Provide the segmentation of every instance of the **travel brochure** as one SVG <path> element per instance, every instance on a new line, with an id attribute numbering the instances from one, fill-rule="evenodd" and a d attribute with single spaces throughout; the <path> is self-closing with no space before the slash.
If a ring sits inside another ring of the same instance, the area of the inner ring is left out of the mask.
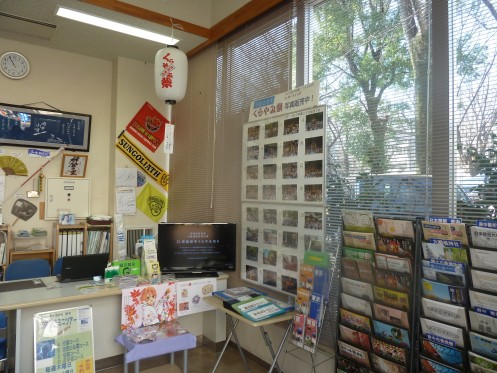
<path id="1" fill-rule="evenodd" d="M 221 299 L 225 308 L 237 312 L 252 321 L 261 321 L 293 310 L 295 306 L 269 296 L 264 292 L 254 288 L 242 286 L 219 291 L 214 291 L 212 295 Z"/>
<path id="2" fill-rule="evenodd" d="M 413 221 L 381 218 L 376 218 L 377 233 L 382 236 L 395 237 L 407 238 L 412 240 L 415 238 L 414 225 Z"/>
<path id="3" fill-rule="evenodd" d="M 461 349 L 450 347 L 446 345 L 435 342 L 425 338 L 421 338 L 421 351 L 424 355 L 433 359 L 449 365 L 460 369 L 464 367 L 465 361 L 465 352 Z"/>
<path id="4" fill-rule="evenodd" d="M 363 367 L 370 367 L 377 372 L 408 372 L 407 367 L 410 363 L 409 349 L 411 345 L 410 315 L 411 309 L 410 299 L 413 289 L 413 262 L 415 250 L 415 239 L 414 222 L 405 220 L 377 218 L 363 211 L 343 210 L 342 214 L 344 227 L 341 266 L 342 271 L 339 316 L 339 342 L 337 368 L 347 372 L 361 372 Z"/>
<path id="5" fill-rule="evenodd" d="M 295 300 L 295 313 L 293 323 L 293 328 L 290 340 L 291 343 L 312 353 L 316 351 L 319 333 L 327 307 L 329 292 L 329 268 L 318 265 L 309 264 L 311 259 L 308 255 L 300 266 L 297 292 L 297 296 Z"/>
<path id="6" fill-rule="evenodd" d="M 236 303 L 231 305 L 233 309 L 245 317 L 252 321 L 256 322 L 264 320 L 287 312 L 287 310 L 283 308 L 278 304 L 274 302 L 268 297 L 262 295 L 253 298 Z"/>
<path id="7" fill-rule="evenodd" d="M 341 288 L 339 314 L 339 339 L 337 363 L 337 372 L 366 372 L 369 367 L 376 372 L 407 372 L 414 362 L 425 372 L 497 372 L 497 270 L 497 226 L 495 222 L 477 221 L 475 226 L 467 227 L 460 219 L 433 217 L 419 222 L 421 242 L 416 243 L 416 229 L 413 221 L 370 216 L 367 212 L 349 210 L 342 210 L 343 224 L 343 243 L 341 261 Z M 412 293 L 414 285 L 418 280 L 421 294 L 420 315 L 412 318 Z M 411 320 L 420 325 L 420 333 L 416 341 L 412 340 Z M 415 357 L 408 355 L 413 343 L 419 343 L 419 355 Z M 422 256 L 419 261 L 415 255 L 418 245 Z"/>
<path id="8" fill-rule="evenodd" d="M 497 271 L 497 251 L 485 249 L 481 249 L 472 247 L 470 249 L 470 255 L 471 261 L 473 268 L 492 271 Z"/>

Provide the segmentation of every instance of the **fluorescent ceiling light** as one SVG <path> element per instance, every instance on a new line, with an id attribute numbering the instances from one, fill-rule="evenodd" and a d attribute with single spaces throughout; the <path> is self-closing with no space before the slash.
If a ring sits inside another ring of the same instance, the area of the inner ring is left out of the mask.
<path id="1" fill-rule="evenodd" d="M 172 37 L 148 31 L 138 28 L 106 19 L 59 6 L 56 15 L 66 18 L 100 27 L 107 29 L 142 38 L 164 44 L 171 45 L 175 45 L 179 40 L 172 38 Z"/>

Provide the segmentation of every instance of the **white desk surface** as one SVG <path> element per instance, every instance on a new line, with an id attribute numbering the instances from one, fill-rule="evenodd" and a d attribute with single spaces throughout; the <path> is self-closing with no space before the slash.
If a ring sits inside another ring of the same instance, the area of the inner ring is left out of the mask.
<path id="1" fill-rule="evenodd" d="M 86 300 L 102 297 L 106 297 L 121 294 L 121 289 L 118 287 L 98 287 L 98 291 L 90 293 L 84 293 L 77 289 L 78 286 L 92 283 L 89 280 L 80 282 L 62 283 L 57 282 L 55 277 L 45 277 L 40 279 L 45 283 L 46 287 L 40 287 L 29 289 L 1 292 L 0 295 L 0 311 L 7 311 L 39 306 L 66 302 Z M 228 274 L 220 274 L 217 280 L 228 279 Z M 178 281 L 185 281 L 192 280 L 182 278 Z M 0 280 L 0 287 L 3 285 Z"/>
<path id="2" fill-rule="evenodd" d="M 227 309 L 224 307 L 222 299 L 214 296 L 203 297 L 204 301 L 218 310 L 222 311 L 231 316 L 243 322 L 252 326 L 257 327 L 268 325 L 291 320 L 294 318 L 294 312 L 292 311 L 257 322 L 252 321 L 246 318 L 240 314 L 234 311 Z"/>
<path id="3" fill-rule="evenodd" d="M 40 279 L 45 283 L 46 287 L 39 287 L 31 289 L 27 289 L 2 292 L 0 298 L 0 311 L 7 311 L 44 305 L 60 303 L 62 301 L 66 302 L 91 299 L 95 298 L 121 294 L 121 289 L 117 287 L 103 289 L 97 292 L 89 294 L 85 294 L 78 290 L 76 286 L 91 282 L 89 281 L 67 283 L 60 283 L 56 281 L 56 277 L 45 277 Z M 0 287 L 3 285 L 0 282 Z"/>
<path id="4" fill-rule="evenodd" d="M 64 283 L 57 282 L 55 277 L 40 278 L 48 287 L 0 292 L 0 311 L 16 312 L 14 329 L 15 335 L 15 373 L 33 373 L 34 365 L 33 361 L 34 351 L 33 315 L 39 312 L 44 312 L 56 309 L 86 305 L 91 305 L 94 313 L 93 321 L 95 348 L 95 359 L 98 360 L 122 354 L 122 346 L 113 340 L 120 332 L 121 304 L 121 291 L 120 287 L 104 288 L 97 292 L 85 294 L 76 287 L 91 283 L 91 281 Z M 210 311 L 180 317 L 182 323 L 193 335 L 203 335 L 214 342 L 224 341 L 226 337 L 225 313 Z M 220 286 L 225 289 L 228 275 L 223 273 L 217 279 Z M 193 279 L 178 279 L 178 281 L 190 281 Z M 7 284 L 0 281 L 0 287 Z"/>

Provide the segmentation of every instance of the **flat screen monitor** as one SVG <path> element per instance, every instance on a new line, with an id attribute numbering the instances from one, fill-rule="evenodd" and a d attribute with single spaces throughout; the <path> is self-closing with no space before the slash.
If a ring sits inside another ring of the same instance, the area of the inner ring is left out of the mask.
<path id="1" fill-rule="evenodd" d="M 157 254 L 162 273 L 173 273 L 177 276 L 202 275 L 211 275 L 219 272 L 236 271 L 236 224 L 232 223 L 159 223 L 158 228 Z"/>

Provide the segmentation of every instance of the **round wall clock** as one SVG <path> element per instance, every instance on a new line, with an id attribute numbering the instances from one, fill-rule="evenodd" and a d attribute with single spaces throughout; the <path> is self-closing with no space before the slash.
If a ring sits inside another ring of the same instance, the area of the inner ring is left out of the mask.
<path id="1" fill-rule="evenodd" d="M 17 52 L 6 52 L 0 56 L 0 71 L 7 77 L 13 79 L 20 79 L 25 77 L 29 72 L 30 67 L 28 61 L 25 56 Z"/>

